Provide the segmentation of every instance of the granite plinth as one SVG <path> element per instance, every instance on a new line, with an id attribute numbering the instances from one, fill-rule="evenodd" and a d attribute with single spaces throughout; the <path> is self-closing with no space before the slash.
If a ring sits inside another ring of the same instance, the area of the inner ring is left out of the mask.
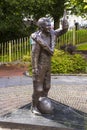
<path id="1" fill-rule="evenodd" d="M 84 113 L 82 113 L 62 104 L 59 103 L 53 100 L 50 101 L 52 101 L 52 105 L 54 106 L 53 114 L 51 115 L 43 115 L 39 116 L 35 115 L 31 112 L 31 103 L 16 110 L 11 113 L 9 113 L 0 117 L 0 127 L 4 128 L 19 129 L 34 130 L 32 129 L 39 130 L 86 130 L 87 126 L 87 119 L 85 116 L 84 118 Z"/>

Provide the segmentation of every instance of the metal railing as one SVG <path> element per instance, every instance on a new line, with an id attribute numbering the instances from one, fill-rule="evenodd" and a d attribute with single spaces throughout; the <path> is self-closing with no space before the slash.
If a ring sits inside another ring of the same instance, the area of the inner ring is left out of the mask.
<path id="1" fill-rule="evenodd" d="M 24 37 L 26 38 L 22 38 L 14 40 L 9 41 L 2 43 L 0 43 L 0 62 L 2 63 L 6 62 L 10 62 L 14 61 L 21 60 L 24 54 L 25 55 L 30 54 L 31 50 L 31 45 L 29 43 L 29 37 Z"/>
<path id="2" fill-rule="evenodd" d="M 23 56 L 28 54 L 29 56 L 31 52 L 31 46 L 30 42 L 29 37 L 25 37 L 23 38 L 22 38 L 14 40 L 8 41 L 4 43 L 0 43 L 0 63 L 11 62 L 15 61 L 20 60 L 24 57 Z M 67 44 L 71 44 L 75 45 L 80 43 L 87 42 L 87 29 L 85 30 L 74 31 L 76 30 L 74 29 L 70 31 L 69 31 L 65 34 L 58 38 L 56 46 L 58 49 L 60 46 L 61 45 Z"/>
<path id="3" fill-rule="evenodd" d="M 57 46 L 59 49 L 60 45 L 69 44 L 77 45 L 78 44 L 87 42 L 87 29 L 83 29 L 85 30 L 81 29 L 76 31 L 73 27 L 73 30 L 71 30 L 66 33 L 60 37 L 59 38 L 57 42 Z"/>

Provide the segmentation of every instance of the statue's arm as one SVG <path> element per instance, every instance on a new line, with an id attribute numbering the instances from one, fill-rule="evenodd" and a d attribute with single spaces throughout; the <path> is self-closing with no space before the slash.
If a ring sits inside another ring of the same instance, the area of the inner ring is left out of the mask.
<path id="1" fill-rule="evenodd" d="M 40 45 L 44 48 L 42 49 L 44 49 L 49 52 L 49 54 L 53 55 L 53 49 L 52 51 L 51 47 L 48 46 L 46 42 L 46 40 L 45 42 L 42 38 L 38 37 L 37 36 L 37 41 L 39 44 Z"/>
<path id="2" fill-rule="evenodd" d="M 55 30 L 55 34 L 57 37 L 62 35 L 68 31 L 68 27 L 69 25 L 67 19 L 63 19 L 61 22 L 62 28 L 61 29 L 57 29 Z"/>
<path id="3" fill-rule="evenodd" d="M 33 40 L 37 43 L 44 49 L 47 51 L 48 51 L 49 54 L 53 55 L 53 52 L 51 48 L 47 45 L 46 41 L 43 40 L 40 36 L 41 35 L 33 35 L 31 36 Z"/>
<path id="4" fill-rule="evenodd" d="M 40 53 L 40 49 L 41 49 L 40 45 L 35 42 L 36 43 L 32 45 L 32 69 L 33 73 L 38 74 L 38 64 Z"/>

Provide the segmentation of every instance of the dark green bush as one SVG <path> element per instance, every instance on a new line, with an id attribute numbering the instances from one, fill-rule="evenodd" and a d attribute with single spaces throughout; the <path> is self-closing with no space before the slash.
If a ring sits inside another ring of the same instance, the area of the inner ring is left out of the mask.
<path id="1" fill-rule="evenodd" d="M 69 54 L 73 54 L 76 50 L 76 46 L 75 46 L 72 44 L 65 44 L 61 46 L 60 45 L 60 49 L 69 53 Z"/>
<path id="2" fill-rule="evenodd" d="M 73 68 L 74 72 L 72 73 L 86 73 L 87 62 L 80 54 L 76 54 L 72 57 L 73 63 Z"/>
<path id="3" fill-rule="evenodd" d="M 82 73 L 86 73 L 87 69 L 86 70 L 87 66 L 87 61 L 80 55 L 82 54 L 78 54 L 70 55 L 70 54 L 63 51 L 62 51 L 55 49 L 54 54 L 52 58 L 51 67 L 51 73 L 54 74 L 75 74 Z M 29 73 L 31 76 L 32 72 L 31 57 L 29 55 L 25 55 L 23 58 L 24 63 L 25 62 L 28 62 L 29 64 Z"/>
<path id="4" fill-rule="evenodd" d="M 32 66 L 31 61 L 31 57 L 28 53 L 28 55 L 24 55 L 22 61 L 23 62 L 28 62 L 29 67 L 28 72 L 29 70 L 29 75 L 32 75 Z"/>
<path id="5" fill-rule="evenodd" d="M 65 51 L 55 50 L 54 55 L 52 58 L 51 71 L 53 74 L 59 74 L 64 73 L 62 74 L 66 74 L 70 73 L 68 74 L 77 73 L 86 73 L 86 69 L 87 63 L 83 57 L 79 54 L 70 55 L 70 54 L 63 52 Z"/>

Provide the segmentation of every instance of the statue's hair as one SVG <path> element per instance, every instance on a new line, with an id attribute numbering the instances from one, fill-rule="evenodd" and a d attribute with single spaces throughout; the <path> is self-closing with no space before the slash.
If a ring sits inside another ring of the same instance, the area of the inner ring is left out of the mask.
<path id="1" fill-rule="evenodd" d="M 43 17 L 39 19 L 37 23 L 38 27 L 44 27 L 46 23 L 46 22 L 50 22 L 50 19 L 45 17 Z"/>

